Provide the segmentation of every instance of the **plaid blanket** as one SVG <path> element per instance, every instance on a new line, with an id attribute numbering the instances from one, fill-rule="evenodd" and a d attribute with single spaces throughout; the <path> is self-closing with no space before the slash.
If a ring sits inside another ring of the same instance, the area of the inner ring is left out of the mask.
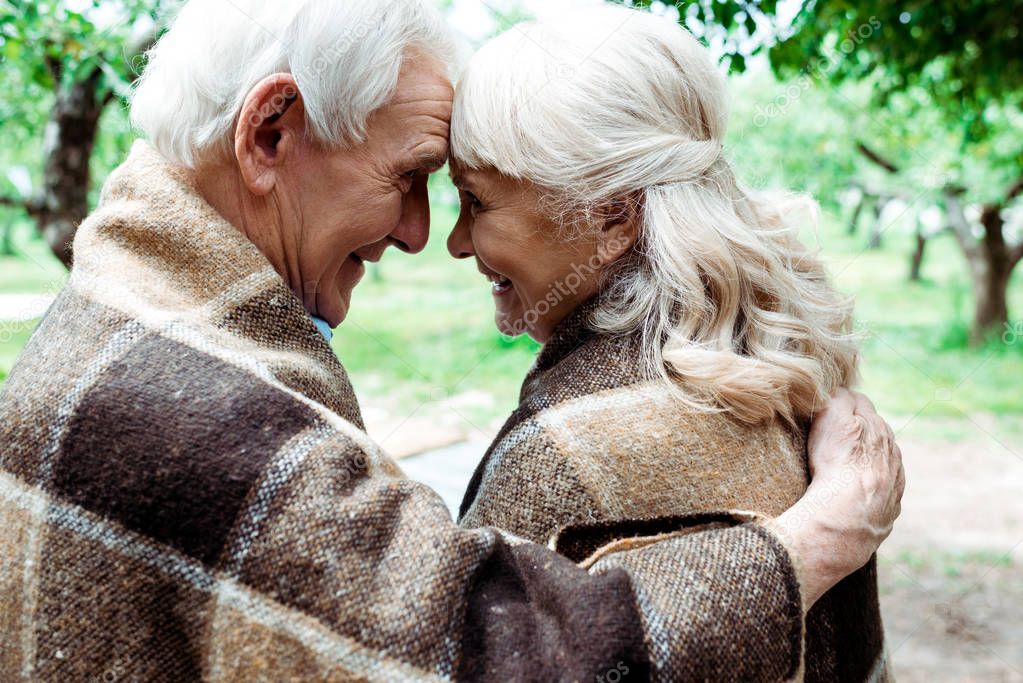
<path id="1" fill-rule="evenodd" d="M 557 328 L 524 382 L 517 410 L 511 415 L 476 471 L 461 507 L 460 523 L 465 527 L 498 526 L 542 544 L 566 526 L 629 518 L 657 517 L 710 509 L 743 509 L 776 517 L 800 498 L 809 482 L 803 430 L 790 430 L 778 422 L 753 428 L 722 413 L 700 413 L 682 408 L 661 379 L 648 379 L 642 369 L 639 337 L 594 334 L 587 323 L 599 301 L 591 301 L 570 314 Z M 850 681 L 883 680 L 889 677 L 885 659 L 874 560 L 826 594 L 807 615 L 805 675 L 807 681 Z M 684 652 L 665 662 L 671 677 L 688 671 Z"/>
<path id="2" fill-rule="evenodd" d="M 798 581 L 786 550 L 764 524 L 741 515 L 711 514 L 567 530 L 558 542 L 560 555 L 492 528 L 463 529 L 454 524 L 437 494 L 407 479 L 364 433 L 357 403 L 344 370 L 300 303 L 257 249 L 201 199 L 188 177 L 141 142 L 105 185 L 100 206 L 77 233 L 72 277 L 26 346 L 0 397 L 0 680 L 106 680 L 537 680 L 638 680 L 659 676 L 664 658 L 687 662 L 679 678 L 780 680 L 794 675 L 800 656 L 803 624 Z"/>

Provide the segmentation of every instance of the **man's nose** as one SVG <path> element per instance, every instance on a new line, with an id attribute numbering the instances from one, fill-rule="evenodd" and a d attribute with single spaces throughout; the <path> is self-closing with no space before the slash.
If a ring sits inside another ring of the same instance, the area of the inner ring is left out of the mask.
<path id="1" fill-rule="evenodd" d="M 426 177 L 417 178 L 411 189 L 403 198 L 401 219 L 398 226 L 390 235 L 396 246 L 403 251 L 414 254 L 423 251 L 429 239 L 430 217 L 429 197 Z"/>
<path id="2" fill-rule="evenodd" d="M 462 259 L 473 256 L 474 254 L 470 231 L 468 227 L 468 222 L 461 213 L 447 240 L 447 247 L 450 254 L 453 258 Z"/>

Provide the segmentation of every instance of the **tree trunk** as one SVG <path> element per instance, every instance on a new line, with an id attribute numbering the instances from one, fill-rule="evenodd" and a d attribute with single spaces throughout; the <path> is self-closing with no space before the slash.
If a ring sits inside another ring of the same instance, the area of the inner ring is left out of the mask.
<path id="1" fill-rule="evenodd" d="M 99 89 L 102 73 L 98 68 L 89 78 L 59 90 L 45 131 L 44 144 L 45 167 L 42 186 L 35 217 L 38 229 L 56 256 L 65 266 L 70 267 L 72 260 L 71 242 L 78 226 L 88 213 L 88 195 L 90 187 L 90 161 L 98 130 L 99 119 L 108 99 Z"/>
<path id="2" fill-rule="evenodd" d="M 873 250 L 880 249 L 882 245 L 882 237 L 883 227 L 881 224 L 881 219 L 883 211 L 889 200 L 883 197 L 879 197 L 875 199 L 873 207 L 873 220 L 870 231 L 867 249 Z"/>
<path id="3" fill-rule="evenodd" d="M 971 332 L 971 343 L 978 344 L 990 337 L 1004 332 L 1008 321 L 1007 291 L 1010 272 L 986 267 L 974 279 L 975 314 Z"/>
<path id="4" fill-rule="evenodd" d="M 918 222 L 916 227 L 915 238 L 915 247 L 912 255 L 909 279 L 912 282 L 919 282 L 921 278 L 922 264 L 924 257 L 927 240 L 924 231 L 924 226 Z"/>
<path id="5" fill-rule="evenodd" d="M 1005 241 L 1003 231 L 1004 222 L 998 207 L 989 205 L 983 208 L 981 215 L 981 223 L 984 229 L 984 235 L 979 245 L 978 256 L 971 265 L 974 281 L 975 314 L 971 334 L 971 341 L 978 344 L 994 333 L 1002 333 L 1008 320 L 1007 291 L 1009 282 L 1014 265 Z"/>
<path id="6" fill-rule="evenodd" d="M 982 238 L 978 241 L 973 234 L 959 200 L 960 190 L 948 187 L 945 191 L 946 216 L 967 259 L 972 276 L 975 308 L 970 338 L 972 344 L 979 344 L 994 334 L 1003 333 L 1008 320 L 1007 291 L 1013 269 L 1023 257 L 1023 243 L 1011 248 L 1006 244 L 1001 210 L 1006 203 L 1016 196 L 1012 192 L 1003 204 L 988 204 L 982 208 L 980 220 L 983 230 Z"/>
<path id="7" fill-rule="evenodd" d="M 847 235 L 852 236 L 856 235 L 861 213 L 867 201 L 867 197 L 865 193 L 862 193 L 854 209 L 847 228 Z"/>

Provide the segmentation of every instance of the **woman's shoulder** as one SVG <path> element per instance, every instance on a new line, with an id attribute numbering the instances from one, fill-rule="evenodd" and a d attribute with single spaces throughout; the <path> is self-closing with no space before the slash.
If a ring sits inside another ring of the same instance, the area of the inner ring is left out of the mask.
<path id="1" fill-rule="evenodd" d="M 562 403 L 578 399 L 585 396 L 642 382 L 645 378 L 638 342 L 633 337 L 599 334 L 594 333 L 586 336 L 572 347 L 561 349 L 555 354 L 545 347 L 525 379 L 521 388 L 519 411 L 526 414 L 534 414 Z"/>
<path id="2" fill-rule="evenodd" d="M 542 471 L 560 471 L 563 478 L 570 476 L 604 513 L 611 517 L 678 513 L 679 505 L 782 511 L 800 496 L 807 483 L 804 437 L 777 421 L 750 426 L 725 413 L 703 411 L 686 405 L 662 379 L 642 381 L 586 394 L 554 404 L 532 416 L 519 430 L 510 430 L 495 448 L 513 468 L 523 468 L 528 463 Z"/>
<path id="3" fill-rule="evenodd" d="M 594 492 L 578 474 L 573 460 L 551 436 L 543 419 L 535 416 L 523 420 L 508 429 L 494 442 L 481 463 L 470 485 L 460 521 L 463 526 L 496 526 L 538 543 L 546 543 L 557 530 L 565 525 L 604 519 L 602 507 L 594 496 Z"/>

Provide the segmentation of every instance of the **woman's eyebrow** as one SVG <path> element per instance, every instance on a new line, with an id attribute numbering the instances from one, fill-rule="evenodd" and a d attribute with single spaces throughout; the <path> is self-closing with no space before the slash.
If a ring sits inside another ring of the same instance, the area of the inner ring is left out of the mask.
<path id="1" fill-rule="evenodd" d="M 464 174 L 451 170 L 449 173 L 453 184 L 457 187 L 472 190 L 474 185 L 471 179 Z"/>

